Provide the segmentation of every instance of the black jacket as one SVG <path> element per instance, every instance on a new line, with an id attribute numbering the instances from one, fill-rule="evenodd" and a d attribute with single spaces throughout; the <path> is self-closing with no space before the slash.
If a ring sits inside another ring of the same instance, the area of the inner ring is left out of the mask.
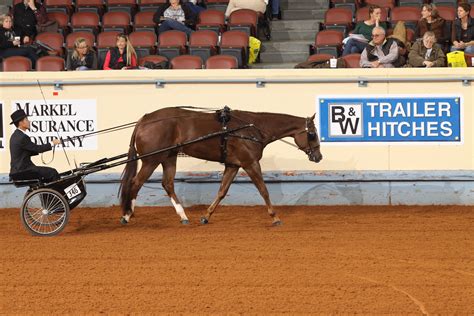
<path id="1" fill-rule="evenodd" d="M 189 7 L 186 3 L 182 3 L 181 6 L 184 12 L 185 16 L 185 25 L 193 27 L 196 24 L 197 20 L 197 16 Z M 154 23 L 158 25 L 162 22 L 160 17 L 164 16 L 164 12 L 170 7 L 170 3 L 168 3 L 161 5 L 157 10 L 157 11 L 154 15 L 153 19 Z"/>
<path id="2" fill-rule="evenodd" d="M 15 36 L 15 32 L 14 31 L 10 29 L 6 29 L 1 26 L 0 27 L 0 51 L 4 49 L 11 48 L 15 47 L 14 46 L 12 40 Z"/>
<path id="3" fill-rule="evenodd" d="M 35 166 L 31 160 L 31 156 L 39 155 L 37 154 L 48 151 L 52 149 L 51 144 L 37 145 L 32 142 L 30 138 L 24 133 L 17 128 L 11 136 L 10 141 L 10 147 L 11 163 L 10 174 L 12 174 L 27 170 Z"/>
<path id="4" fill-rule="evenodd" d="M 457 18 L 454 22 L 453 27 L 452 42 L 457 41 L 459 41 L 464 40 L 461 37 L 462 30 L 461 25 L 461 20 Z M 466 29 L 467 35 L 467 41 L 471 41 L 474 40 L 474 18 L 469 17 L 468 20 L 467 31 Z M 463 41 L 466 42 L 466 40 Z"/>
<path id="5" fill-rule="evenodd" d="M 15 5 L 13 9 L 13 13 L 14 29 L 17 34 L 21 34 L 23 36 L 35 36 L 37 33 L 36 25 L 45 23 L 47 20 L 47 14 L 45 8 L 40 4 L 35 2 L 35 4 L 37 11 L 35 12 L 29 7 L 22 2 Z"/>
<path id="6" fill-rule="evenodd" d="M 82 60 L 72 58 L 72 52 L 68 53 L 66 64 L 66 69 L 69 70 L 75 70 L 79 67 L 81 66 L 85 66 L 90 69 L 92 70 L 96 70 L 97 68 L 97 59 L 95 51 L 91 50 L 89 50 L 85 57 L 84 63 L 80 61 Z"/>

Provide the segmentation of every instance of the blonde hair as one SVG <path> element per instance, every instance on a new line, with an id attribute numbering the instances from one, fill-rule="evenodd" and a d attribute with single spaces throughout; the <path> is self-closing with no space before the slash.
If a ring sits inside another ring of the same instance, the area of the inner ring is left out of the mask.
<path id="1" fill-rule="evenodd" d="M 81 43 L 87 43 L 85 38 L 80 37 L 76 39 L 74 43 L 74 49 L 72 53 L 72 59 L 78 59 L 79 57 L 79 53 L 78 55 L 77 49 Z M 89 50 L 89 47 L 88 48 Z"/>
<path id="2" fill-rule="evenodd" d="M 11 16 L 7 14 L 1 14 L 0 17 L 0 25 L 3 25 L 4 21 L 8 18 L 10 18 L 13 22 L 13 20 L 12 16 Z"/>
<path id="3" fill-rule="evenodd" d="M 126 42 L 126 52 L 127 50 L 126 56 L 127 62 L 127 66 L 131 66 L 132 56 L 135 56 L 135 60 L 137 57 L 136 52 L 134 48 L 127 35 L 123 34 L 119 34 L 117 37 L 117 41 L 121 38 L 125 40 Z"/>

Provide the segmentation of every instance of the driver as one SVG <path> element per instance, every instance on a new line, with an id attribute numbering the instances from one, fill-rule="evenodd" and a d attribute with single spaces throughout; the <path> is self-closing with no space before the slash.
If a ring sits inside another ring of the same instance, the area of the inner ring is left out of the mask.
<path id="1" fill-rule="evenodd" d="M 60 140 L 54 138 L 51 143 L 40 145 L 34 144 L 26 133 L 26 132 L 30 127 L 30 122 L 24 110 L 20 109 L 12 113 L 11 116 L 12 122 L 9 124 L 14 124 L 17 128 L 11 136 L 10 141 L 10 148 L 11 162 L 10 177 L 15 179 L 13 180 L 22 180 L 38 179 L 43 182 L 49 182 L 59 179 L 59 174 L 54 168 L 44 167 L 40 167 L 33 164 L 31 157 L 50 150 L 56 145 L 60 145 Z"/>

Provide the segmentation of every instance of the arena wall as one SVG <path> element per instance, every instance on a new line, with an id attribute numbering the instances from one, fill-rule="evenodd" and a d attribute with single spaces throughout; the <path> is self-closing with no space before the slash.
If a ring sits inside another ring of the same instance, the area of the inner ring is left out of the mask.
<path id="1" fill-rule="evenodd" d="M 84 113 L 72 109 L 64 120 L 89 120 L 74 132 L 81 134 L 87 124 L 99 130 L 137 120 L 144 114 L 168 106 L 191 106 L 221 109 L 225 104 L 233 109 L 286 113 L 299 116 L 311 116 L 318 108 L 318 103 L 327 98 L 370 98 L 439 96 L 459 99 L 460 138 L 452 141 L 344 142 L 322 142 L 323 161 L 318 164 L 310 162 L 305 154 L 280 141 L 267 146 L 261 162 L 274 203 L 284 205 L 305 204 L 474 204 L 474 107 L 473 69 L 402 69 L 380 70 L 354 69 L 349 73 L 345 70 L 326 70 L 144 71 L 101 71 L 56 73 L 0 73 L 0 99 L 3 115 L 3 136 L 0 151 L 0 207 L 17 207 L 22 198 L 23 190 L 14 188 L 8 181 L 9 163 L 8 140 L 12 132 L 9 116 L 16 103 L 44 104 L 41 89 L 48 103 L 63 104 L 73 103 L 77 109 L 90 107 Z M 178 161 L 177 190 L 186 205 L 210 203 L 217 190 L 222 164 L 182 156 Z M 125 130 L 92 138 L 89 147 L 67 149 L 69 158 L 77 163 L 88 162 L 126 152 L 132 129 Z M 117 185 L 122 167 L 88 177 L 88 196 L 82 205 L 101 206 L 116 204 Z M 245 174 L 241 174 L 233 186 L 225 202 L 229 204 L 261 204 L 261 199 Z M 168 205 L 169 201 L 156 183 L 142 190 L 140 197 L 141 204 Z M 51 165 L 63 172 L 70 168 L 62 151 L 57 151 Z M 161 170 L 157 170 L 153 180 L 159 182 Z M 42 121 L 51 121 L 49 114 L 44 112 Z M 51 160 L 50 152 L 44 155 L 44 160 Z M 41 164 L 41 157 L 35 157 L 35 163 Z M 63 114 L 68 114 L 66 105 Z"/>

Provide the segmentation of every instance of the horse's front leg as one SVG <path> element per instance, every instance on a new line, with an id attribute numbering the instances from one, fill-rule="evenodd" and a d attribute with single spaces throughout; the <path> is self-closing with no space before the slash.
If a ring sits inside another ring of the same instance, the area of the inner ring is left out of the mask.
<path id="1" fill-rule="evenodd" d="M 268 213 L 272 218 L 272 222 L 273 226 L 278 226 L 282 224 L 281 220 L 279 218 L 276 213 L 270 200 L 268 191 L 263 179 L 260 165 L 257 160 L 250 165 L 243 167 L 244 169 L 252 180 L 255 186 L 256 186 L 264 200 L 267 206 Z"/>
<path id="2" fill-rule="evenodd" d="M 172 204 L 180 218 L 183 225 L 188 225 L 189 223 L 188 217 L 186 215 L 184 209 L 175 193 L 174 186 L 174 179 L 176 172 L 176 164 L 177 156 L 172 156 L 162 163 L 163 169 L 163 174 L 162 185 L 165 190 L 170 198 Z"/>
<path id="3" fill-rule="evenodd" d="M 218 193 L 215 199 L 208 209 L 206 215 L 201 217 L 201 224 L 207 224 L 210 218 L 221 201 L 226 195 L 230 186 L 238 171 L 240 167 L 234 166 L 226 165 L 221 183 Z"/>

